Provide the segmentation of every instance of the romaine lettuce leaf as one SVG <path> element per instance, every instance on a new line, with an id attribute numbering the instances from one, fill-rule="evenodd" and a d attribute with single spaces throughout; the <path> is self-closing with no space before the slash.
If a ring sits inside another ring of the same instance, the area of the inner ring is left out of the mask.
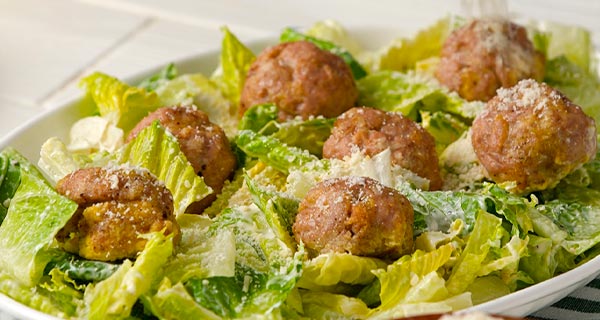
<path id="1" fill-rule="evenodd" d="M 320 162 L 318 158 L 307 151 L 299 148 L 287 146 L 287 145 L 274 137 L 261 135 L 249 130 L 241 130 L 235 140 L 237 146 L 249 156 L 257 158 L 276 169 L 286 173 L 292 168 L 299 168 L 308 165 L 317 168 L 325 166 L 324 162 Z"/>
<path id="2" fill-rule="evenodd" d="M 68 150 L 66 145 L 59 139 L 55 137 L 51 137 L 42 146 L 40 152 L 40 158 L 38 162 L 38 165 L 44 172 L 51 179 L 53 183 L 57 183 L 61 179 L 70 173 L 82 168 L 85 164 L 81 159 L 76 157 L 73 153 Z"/>
<path id="3" fill-rule="evenodd" d="M 420 113 L 421 123 L 422 127 L 428 131 L 433 136 L 435 140 L 437 155 L 441 154 L 446 148 L 449 145 L 460 138 L 464 132 L 468 130 L 469 126 L 456 116 L 446 112 L 431 112 L 423 111 Z"/>
<path id="4" fill-rule="evenodd" d="M 94 282 L 98 282 L 104 280 L 113 274 L 117 270 L 120 265 L 119 264 L 100 261 L 88 260 L 73 254 L 68 253 L 61 250 L 55 250 L 53 259 L 46 265 L 44 273 L 49 274 L 56 271 L 60 272 L 70 279 L 85 283 Z"/>
<path id="5" fill-rule="evenodd" d="M 110 319 L 125 318 L 129 315 L 134 304 L 140 296 L 148 292 L 157 285 L 161 278 L 163 267 L 168 258 L 173 254 L 173 234 L 166 236 L 159 232 L 148 234 L 148 241 L 144 249 L 133 263 L 129 260 L 125 260 L 118 270 L 107 279 L 96 284 L 87 287 L 84 296 L 86 304 L 85 317 L 89 319 Z"/>
<path id="6" fill-rule="evenodd" d="M 248 70 L 255 59 L 254 53 L 238 40 L 238 39 L 228 28 L 224 27 L 221 29 L 224 35 L 222 42 L 220 61 L 220 65 L 210 79 L 219 87 L 224 96 L 228 99 L 235 105 L 239 104 L 241 94 Z"/>
<path id="7" fill-rule="evenodd" d="M 161 284 L 156 294 L 150 296 L 146 294 L 140 298 L 145 306 L 156 316 L 162 319 L 195 319 L 218 320 L 223 319 L 210 310 L 198 304 L 189 293 L 181 282 L 173 285 L 166 278 Z"/>
<path id="8" fill-rule="evenodd" d="M 407 73 L 386 70 L 373 73 L 357 81 L 357 85 L 359 92 L 358 104 L 381 109 L 385 111 L 399 112 L 416 121 L 420 111 L 442 111 L 449 112 L 464 118 L 474 118 L 483 108 L 483 102 L 468 102 L 459 97 L 456 93 L 452 93 L 435 82 L 431 79 L 413 72 Z"/>
<path id="9" fill-rule="evenodd" d="M 450 16 L 437 21 L 436 23 L 420 31 L 414 36 L 410 38 L 400 38 L 395 40 L 387 46 L 372 54 L 370 66 L 372 70 L 376 71 L 381 70 L 389 70 L 404 71 L 414 68 L 416 63 L 427 58 L 439 55 L 444 42 L 454 27 L 454 23 Z"/>
<path id="10" fill-rule="evenodd" d="M 68 221 L 78 208 L 77 204 L 57 193 L 48 183 L 34 165 L 12 148 L 7 148 L 1 153 L 10 161 L 9 165 L 14 166 L 20 170 L 20 183 L 9 205 L 7 215 L 0 227 L 0 253 L 5 259 L 0 260 L 0 269 L 6 272 L 19 281 L 26 285 L 32 286 L 38 283 L 43 274 L 44 268 L 51 258 L 49 251 L 56 234 Z"/>
<path id="11" fill-rule="evenodd" d="M 304 33 L 308 36 L 324 40 L 332 43 L 349 51 L 353 56 L 358 57 L 363 51 L 359 44 L 353 36 L 349 34 L 345 28 L 339 22 L 332 20 L 323 20 L 315 23 Z"/>
<path id="12" fill-rule="evenodd" d="M 323 146 L 325 142 L 329 137 L 331 133 L 335 119 L 331 118 L 316 118 L 303 121 L 293 120 L 277 124 L 277 130 L 272 136 L 290 146 L 297 147 L 308 151 L 318 157 L 322 157 Z"/>
<path id="13" fill-rule="evenodd" d="M 86 99 L 81 103 L 88 104 L 91 100 L 92 106 L 86 106 L 96 108 L 101 116 L 120 128 L 127 132 L 133 128 L 138 122 L 150 112 L 161 106 L 161 102 L 157 94 L 153 92 L 149 92 L 144 89 L 131 86 L 113 77 L 99 72 L 96 72 L 80 80 L 80 85 L 91 99 Z"/>
<path id="14" fill-rule="evenodd" d="M 298 283 L 298 287 L 307 289 L 318 290 L 342 283 L 349 284 L 358 284 L 365 285 L 370 283 L 374 280 L 375 276 L 372 271 L 377 269 L 384 268 L 387 264 L 382 260 L 375 258 L 357 256 L 345 253 L 323 253 L 312 259 L 305 262 L 302 276 Z"/>
<path id="15" fill-rule="evenodd" d="M 278 107 L 274 104 L 268 103 L 266 104 L 261 104 L 253 106 L 246 111 L 240 120 L 238 127 L 239 130 L 250 130 L 254 132 L 260 132 L 269 122 L 277 120 L 278 112 Z"/>
<path id="16" fill-rule="evenodd" d="M 0 224 L 4 221 L 11 201 L 19 186 L 21 173 L 18 165 L 14 165 L 12 158 L 13 150 L 8 149 L 0 153 Z"/>
<path id="17" fill-rule="evenodd" d="M 226 277 L 232 277 L 234 274 L 236 257 L 235 244 L 235 238 L 230 230 L 224 229 L 217 233 L 210 234 L 208 230 L 212 222 L 209 218 L 200 215 L 186 214 L 182 214 L 178 219 L 182 235 L 181 241 L 177 247 L 175 252 L 175 256 L 166 263 L 164 267 L 165 277 L 169 278 L 172 283 L 184 282 L 193 277 L 201 278 L 221 276 Z"/>
<path id="18" fill-rule="evenodd" d="M 257 184 L 246 174 L 245 181 L 247 186 L 252 196 L 254 204 L 264 213 L 267 222 L 275 235 L 289 247 L 293 251 L 297 245 L 293 238 L 292 226 L 295 220 L 296 215 L 298 211 L 299 201 L 282 196 L 274 192 L 268 191 Z"/>
<path id="19" fill-rule="evenodd" d="M 145 128 L 128 144 L 111 156 L 117 163 L 146 168 L 160 180 L 164 182 L 166 186 L 171 192 L 173 196 L 174 210 L 175 215 L 179 216 L 184 213 L 187 207 L 192 203 L 202 199 L 212 191 L 195 172 L 185 156 L 181 151 L 176 138 L 167 132 L 160 125 L 157 120 L 149 126 Z"/>
<path id="20" fill-rule="evenodd" d="M 166 82 L 175 78 L 178 73 L 177 69 L 173 63 L 170 63 L 157 73 L 149 77 L 142 80 L 137 86 L 146 90 L 149 92 L 153 91 L 162 84 Z"/>
<path id="21" fill-rule="evenodd" d="M 336 294 L 309 290 L 310 291 L 301 291 L 303 310 L 303 316 L 313 319 L 336 319 L 340 320 L 345 319 L 366 319 L 368 316 L 370 311 L 363 301 L 359 299 L 340 294 Z"/>
<path id="22" fill-rule="evenodd" d="M 600 81 L 597 74 L 588 71 L 563 56 L 560 56 L 546 62 L 546 72 L 544 81 L 564 94 L 575 103 L 581 106 L 584 112 L 595 119 L 596 127 L 600 129 Z"/>

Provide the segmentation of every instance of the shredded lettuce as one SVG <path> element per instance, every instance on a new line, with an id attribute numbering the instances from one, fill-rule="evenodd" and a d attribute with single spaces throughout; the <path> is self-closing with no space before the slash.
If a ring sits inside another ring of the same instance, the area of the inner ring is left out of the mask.
<path id="1" fill-rule="evenodd" d="M 173 63 L 170 63 L 157 73 L 149 77 L 142 80 L 137 86 L 146 90 L 150 92 L 153 91 L 163 83 L 170 80 L 174 79 L 178 73 L 177 69 Z"/>

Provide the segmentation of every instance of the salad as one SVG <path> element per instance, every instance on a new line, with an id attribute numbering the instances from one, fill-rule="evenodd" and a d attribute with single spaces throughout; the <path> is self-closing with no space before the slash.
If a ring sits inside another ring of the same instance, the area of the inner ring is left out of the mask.
<path id="1" fill-rule="evenodd" d="M 342 25 L 332 21 L 319 22 L 303 32 L 284 28 L 280 42 L 307 41 L 342 58 L 348 65 L 358 91 L 357 105 L 369 106 L 414 120 L 434 138 L 434 149 L 444 183 L 440 190 L 430 190 L 430 180 L 393 163 L 390 148 L 371 156 L 358 151 L 341 158 L 323 158 L 323 146 L 334 129 L 335 117 L 293 117 L 282 121 L 277 104 L 254 104 L 238 117 L 245 81 L 256 55 L 224 27 L 220 63 L 211 75 L 196 73 L 179 74 L 175 64 L 138 83 L 127 83 L 98 71 L 80 81 L 85 95 L 77 107 L 83 116 L 71 127 L 69 142 L 51 136 L 41 147 L 38 166 L 9 146 L 0 153 L 0 266 L 0 292 L 28 306 L 59 318 L 197 319 L 248 318 L 283 319 L 386 319 L 464 309 L 538 283 L 583 264 L 600 253 L 600 159 L 596 156 L 547 189 L 515 194 L 512 182 L 493 183 L 487 176 L 470 143 L 473 120 L 486 109 L 484 101 L 468 101 L 439 83 L 434 76 L 444 42 L 452 31 L 468 23 L 460 17 L 446 17 L 409 38 L 399 38 L 376 51 L 364 49 Z M 148 173 L 172 195 L 171 214 L 178 228 L 151 230 L 141 235 L 143 246 L 132 256 L 122 256 L 115 260 L 89 259 L 68 249 L 60 235 L 82 210 L 68 192 L 60 192 L 65 178 L 81 169 L 100 168 Z M 354 255 L 350 252 L 316 251 L 294 236 L 294 221 L 309 191 L 324 180 L 364 176 L 404 196 L 412 206 L 411 248 L 400 255 Z M 574 26 L 530 23 L 527 35 L 545 60 L 543 81 L 570 98 L 600 125 L 600 86 L 589 33 Z M 205 112 L 222 130 L 238 165 L 222 186 L 208 185 L 208 174 L 198 175 L 175 135 L 156 120 L 130 136 L 140 119 L 164 106 L 184 106 Z M 219 189 L 214 201 L 192 214 L 190 207 Z"/>

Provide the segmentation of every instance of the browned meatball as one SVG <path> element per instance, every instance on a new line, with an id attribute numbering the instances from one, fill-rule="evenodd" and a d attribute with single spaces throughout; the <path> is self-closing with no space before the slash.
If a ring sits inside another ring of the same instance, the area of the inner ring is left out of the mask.
<path id="1" fill-rule="evenodd" d="M 359 95 L 349 66 L 339 57 L 329 52 L 320 49 L 310 42 L 299 41 L 280 44 L 266 49 L 260 54 L 250 68 L 242 91 L 240 105 L 240 115 L 255 104 L 272 103 L 277 105 L 279 109 L 278 120 L 283 121 L 299 116 L 305 119 L 311 116 L 335 117 L 353 106 Z"/>
<path id="2" fill-rule="evenodd" d="M 325 180 L 318 184 L 310 190 L 300 204 L 298 213 L 293 228 L 293 232 L 297 241 L 302 241 L 314 254 L 330 252 L 350 253 L 355 255 L 396 258 L 412 250 L 413 242 L 413 209 L 409 201 L 404 196 L 394 189 L 386 187 L 375 180 L 363 177 L 344 177 Z"/>
<path id="3" fill-rule="evenodd" d="M 211 122 L 205 113 L 192 107 L 180 106 L 176 107 L 163 107 L 153 112 L 139 122 L 129 134 L 127 140 L 131 140 L 143 129 L 156 120 L 160 121 L 161 125 L 177 138 L 182 151 L 186 156 L 197 174 L 203 177 L 206 184 L 213 189 L 213 193 L 200 201 L 192 204 L 187 210 L 192 213 L 200 213 L 214 201 L 221 190 L 226 180 L 230 178 L 236 166 L 236 158 L 230 146 L 229 141 L 222 128 Z"/>
<path id="4" fill-rule="evenodd" d="M 460 96 L 470 101 L 475 100 L 487 101 L 493 97 L 497 89 L 501 87 L 510 87 L 516 84 L 519 80 L 531 78 L 538 80 L 542 80 L 544 74 L 545 56 L 540 52 L 535 50 L 523 27 L 507 21 L 497 20 L 475 20 L 453 32 L 447 39 L 443 46 L 439 66 L 436 72 L 436 76 L 439 81 L 450 89 L 458 92 Z"/>
<path id="5" fill-rule="evenodd" d="M 57 183 L 57 191 L 75 202 L 79 205 L 79 210 L 55 237 L 64 250 L 92 260 L 111 261 L 127 258 L 135 258 L 138 253 L 143 250 L 147 240 L 139 236 L 151 232 L 158 232 L 164 230 L 166 234 L 175 233 L 175 244 L 180 240 L 180 230 L 173 213 L 173 203 L 172 196 L 168 189 L 147 170 L 119 168 L 89 168 L 76 171 L 63 178 Z"/>
<path id="6" fill-rule="evenodd" d="M 415 122 L 397 113 L 386 112 L 371 108 L 362 107 L 351 109 L 340 116 L 336 121 L 330 137 L 325 141 L 323 149 L 323 157 L 342 159 L 356 151 L 360 151 L 369 156 L 373 156 L 390 147 L 392 155 L 392 163 L 407 169 L 430 181 L 429 190 L 439 190 L 442 186 L 442 180 L 433 136 Z"/>
<path id="7" fill-rule="evenodd" d="M 562 94 L 545 84 L 530 80 L 523 80 L 511 88 L 498 90 L 498 95 L 488 102 L 485 110 L 474 121 L 472 128 L 472 143 L 478 159 L 485 168 L 490 178 L 496 182 L 516 181 L 515 193 L 522 193 L 545 189 L 554 186 L 565 176 L 583 164 L 594 158 L 596 151 L 596 129 L 594 120 L 585 114 L 581 109 Z"/>

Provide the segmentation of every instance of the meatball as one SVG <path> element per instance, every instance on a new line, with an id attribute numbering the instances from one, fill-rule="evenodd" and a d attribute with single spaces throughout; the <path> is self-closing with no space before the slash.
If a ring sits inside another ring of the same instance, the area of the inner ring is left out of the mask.
<path id="1" fill-rule="evenodd" d="M 488 102 L 485 110 L 474 120 L 472 128 L 472 145 L 479 160 L 486 170 L 489 177 L 496 182 L 515 181 L 516 185 L 513 191 L 517 193 L 524 193 L 553 187 L 564 177 L 575 169 L 594 158 L 596 151 L 596 129 L 594 120 L 585 114 L 580 107 L 574 104 L 561 93 L 545 84 L 530 80 L 523 80 L 511 88 L 498 90 L 498 95 Z"/>
<path id="2" fill-rule="evenodd" d="M 341 159 L 359 150 L 368 156 L 373 156 L 390 147 L 392 157 L 392 163 L 407 169 L 430 181 L 429 190 L 439 190 L 442 186 L 442 180 L 439 167 L 438 158 L 435 148 L 435 141 L 432 135 L 415 122 L 398 113 L 386 112 L 371 108 L 362 107 L 351 109 L 343 114 L 335 121 L 331 136 L 325 142 L 323 148 L 323 157 Z"/>
<path id="3" fill-rule="evenodd" d="M 350 253 L 355 255 L 396 258 L 411 251 L 413 246 L 413 209 L 409 201 L 404 196 L 394 189 L 386 187 L 374 179 L 362 177 L 343 177 L 325 180 L 311 189 L 300 203 L 299 210 L 293 228 L 293 232 L 297 241 L 302 241 L 308 249 L 315 254 L 330 252 Z"/>
<path id="4" fill-rule="evenodd" d="M 173 233 L 175 244 L 180 240 L 180 228 L 174 217 L 172 196 L 169 190 L 147 170 L 124 168 L 95 168 L 79 169 L 61 179 L 57 185 L 57 191 L 77 203 L 79 207 L 77 212 L 56 236 L 57 241 L 65 251 L 78 254 L 86 259 L 105 261 L 112 261 L 128 258 L 134 258 L 145 246 L 147 239 L 139 236 L 151 232 L 158 232 L 164 230 L 167 235 Z"/>
<path id="5" fill-rule="evenodd" d="M 443 46 L 439 65 L 435 75 L 440 82 L 451 90 L 458 92 L 460 96 L 469 101 L 476 100 L 487 101 L 493 97 L 497 89 L 501 87 L 510 87 L 516 84 L 519 80 L 531 78 L 541 81 L 544 75 L 545 57 L 541 52 L 535 50 L 523 27 L 507 21 L 497 20 L 475 20 L 456 30 L 448 37 Z"/>
<path id="6" fill-rule="evenodd" d="M 198 175 L 203 177 L 206 184 L 213 189 L 213 193 L 188 207 L 188 213 L 200 213 L 214 201 L 225 183 L 231 176 L 236 167 L 236 158 L 230 146 L 229 140 L 221 127 L 209 121 L 208 115 L 203 112 L 192 107 L 184 106 L 176 107 L 163 107 L 151 113 L 139 122 L 133 130 L 129 133 L 127 141 L 131 140 L 143 129 L 156 120 L 172 134 L 177 138 L 181 149 Z"/>
<path id="7" fill-rule="evenodd" d="M 281 44 L 265 49 L 251 66 L 248 72 L 241 96 L 240 107 L 240 115 L 254 105 L 265 103 L 275 103 L 279 109 L 278 117 L 281 122 L 298 116 L 306 119 L 313 116 L 335 117 L 353 106 L 358 97 L 358 92 L 349 66 L 339 57 L 327 51 L 320 49 L 310 42 L 300 41 Z"/>

